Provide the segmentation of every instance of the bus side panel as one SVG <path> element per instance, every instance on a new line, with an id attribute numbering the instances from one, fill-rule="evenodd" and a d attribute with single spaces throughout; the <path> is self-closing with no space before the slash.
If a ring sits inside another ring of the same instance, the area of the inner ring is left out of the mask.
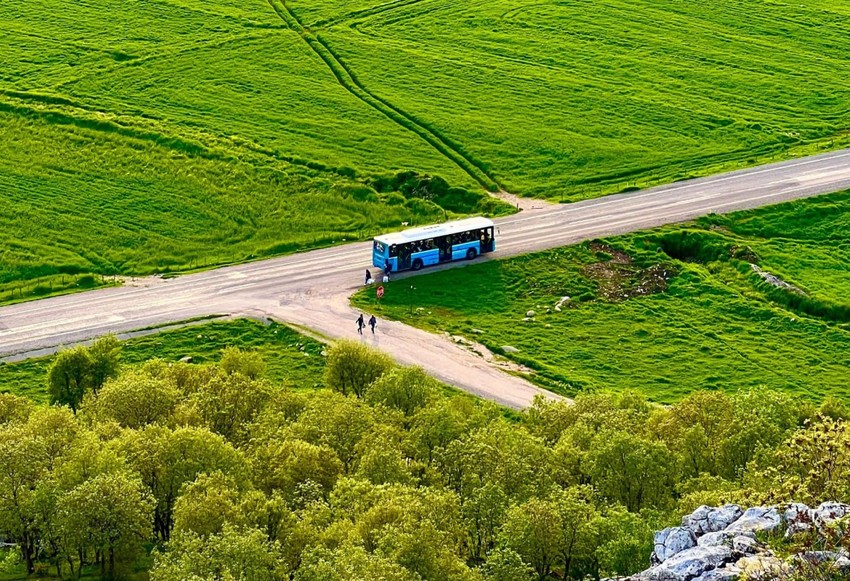
<path id="1" fill-rule="evenodd" d="M 468 250 L 473 248 L 476 252 L 476 254 L 480 254 L 480 245 L 479 241 L 473 241 L 452 246 L 452 260 L 461 260 L 466 259 Z"/>
<path id="2" fill-rule="evenodd" d="M 422 260 L 423 266 L 428 266 L 436 264 L 439 262 L 439 249 L 431 249 L 411 254 L 412 260 L 418 259 Z"/>

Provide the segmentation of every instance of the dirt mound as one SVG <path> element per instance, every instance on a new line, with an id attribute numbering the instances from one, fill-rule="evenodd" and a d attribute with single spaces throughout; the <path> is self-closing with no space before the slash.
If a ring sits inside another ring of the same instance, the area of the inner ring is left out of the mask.
<path id="1" fill-rule="evenodd" d="M 601 243 L 592 243 L 589 248 L 597 254 L 602 253 L 611 258 L 587 266 L 582 270 L 585 276 L 597 282 L 599 297 L 610 302 L 617 302 L 640 296 L 645 296 L 665 292 L 668 288 L 668 281 L 677 273 L 672 265 L 659 263 L 646 268 L 641 268 L 635 265 L 631 256 L 623 252 Z"/>

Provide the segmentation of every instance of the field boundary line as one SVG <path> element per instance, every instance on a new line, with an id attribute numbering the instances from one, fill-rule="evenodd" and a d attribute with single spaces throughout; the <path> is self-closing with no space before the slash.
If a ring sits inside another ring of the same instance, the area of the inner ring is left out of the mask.
<path id="1" fill-rule="evenodd" d="M 178 134 L 171 135 L 140 124 L 135 116 L 125 116 L 114 113 L 98 116 L 101 112 L 62 96 L 32 92 L 0 89 L 0 112 L 31 119 L 38 119 L 50 124 L 67 125 L 95 131 L 114 134 L 151 143 L 164 148 L 191 156 L 216 160 L 234 160 L 240 157 L 222 150 L 222 146 L 234 147 L 281 162 L 315 171 L 350 177 L 352 172 L 349 168 L 329 166 L 319 162 L 286 155 L 253 142 L 247 143 L 236 143 L 228 139 L 213 135 L 189 137 Z M 128 122 L 130 118 L 137 123 Z"/>
<path id="2" fill-rule="evenodd" d="M 289 9 L 284 0 L 268 0 L 269 4 L 282 19 L 296 32 L 308 46 L 326 65 L 342 87 L 361 101 L 400 126 L 417 135 L 445 157 L 451 161 L 487 190 L 492 192 L 502 189 L 499 183 L 483 166 L 436 130 L 419 121 L 413 116 L 369 91 L 336 53 L 331 50 L 326 42 L 308 30 Z"/>

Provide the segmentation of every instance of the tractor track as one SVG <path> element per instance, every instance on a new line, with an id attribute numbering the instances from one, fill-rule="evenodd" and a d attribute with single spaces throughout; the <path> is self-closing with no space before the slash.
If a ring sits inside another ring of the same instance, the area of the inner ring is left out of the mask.
<path id="1" fill-rule="evenodd" d="M 485 189 L 492 192 L 503 189 L 497 179 L 486 170 L 481 163 L 462 151 L 460 147 L 438 131 L 397 106 L 376 95 L 364 86 L 357 76 L 331 48 L 326 41 L 306 28 L 286 4 L 285 0 L 268 0 L 269 5 L 290 28 L 297 33 L 312 51 L 324 62 L 341 86 L 362 102 L 380 113 L 401 127 L 415 134 L 456 165 Z"/>

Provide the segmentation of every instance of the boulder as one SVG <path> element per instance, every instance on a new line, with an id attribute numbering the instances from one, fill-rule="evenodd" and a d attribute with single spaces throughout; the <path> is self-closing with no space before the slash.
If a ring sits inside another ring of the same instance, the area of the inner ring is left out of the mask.
<path id="1" fill-rule="evenodd" d="M 502 351 L 505 353 L 515 353 L 519 352 L 519 349 L 515 347 L 508 345 L 504 345 L 506 346 L 502 346 Z"/>
<path id="2" fill-rule="evenodd" d="M 651 581 L 689 581 L 709 571 L 719 568 L 732 560 L 732 554 L 730 548 L 723 546 L 705 547 L 695 546 L 672 556 L 660 565 L 647 571 L 646 580 Z"/>
<path id="3" fill-rule="evenodd" d="M 689 529 L 698 537 L 704 534 L 723 530 L 738 519 L 743 515 L 743 511 L 740 506 L 732 504 L 728 504 L 717 508 L 709 507 L 704 505 L 699 507 L 692 513 L 682 518 L 682 526 Z"/>
<path id="4" fill-rule="evenodd" d="M 741 517 L 724 529 L 731 532 L 751 532 L 753 533 L 774 531 L 782 525 L 782 519 L 776 507 L 755 507 L 747 510 Z"/>
<path id="5" fill-rule="evenodd" d="M 755 538 L 749 536 L 739 535 L 732 538 L 732 550 L 735 554 L 744 556 L 759 553 L 759 546 Z"/>
<path id="6" fill-rule="evenodd" d="M 740 554 L 738 556 L 755 553 L 758 545 L 754 533 L 747 531 L 739 532 L 723 530 L 709 533 L 707 533 L 699 538 L 697 542 L 698 546 L 725 546 L 731 548 L 732 552 Z"/>
<path id="7" fill-rule="evenodd" d="M 707 533 L 698 538 L 697 542 L 698 546 L 703 546 L 707 547 L 724 545 L 727 546 L 731 546 L 731 542 L 736 533 L 724 531 L 718 531 L 716 532 Z"/>
<path id="8" fill-rule="evenodd" d="M 785 536 L 790 537 L 796 534 L 810 530 L 812 525 L 812 512 L 807 505 L 800 503 L 791 503 L 786 508 L 783 514 L 783 518 L 786 528 Z"/>
<path id="9" fill-rule="evenodd" d="M 671 527 L 656 532 L 654 536 L 654 551 L 652 561 L 654 563 L 662 563 L 674 555 L 692 547 L 696 546 L 696 538 L 690 530 L 680 527 Z"/>
<path id="10" fill-rule="evenodd" d="M 536 316 L 536 312 L 533 310 L 528 310 L 526 314 L 527 319 L 528 318 L 532 318 Z"/>
<path id="11" fill-rule="evenodd" d="M 850 507 L 846 504 L 838 502 L 824 502 L 816 508 L 811 510 L 812 523 L 820 529 L 845 516 L 850 514 Z"/>
<path id="12" fill-rule="evenodd" d="M 191 356 L 183 356 L 179 361 L 183 363 L 193 363 L 193 357 Z"/>

